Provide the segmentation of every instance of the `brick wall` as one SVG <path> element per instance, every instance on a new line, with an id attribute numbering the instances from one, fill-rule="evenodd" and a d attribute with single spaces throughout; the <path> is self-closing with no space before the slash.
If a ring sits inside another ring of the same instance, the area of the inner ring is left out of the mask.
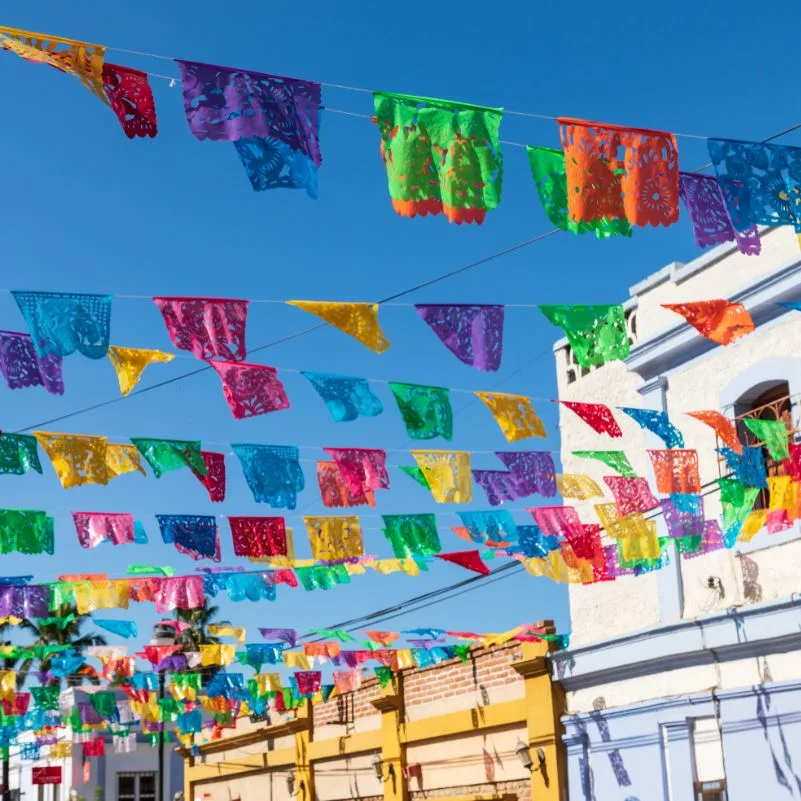
<path id="1" fill-rule="evenodd" d="M 470 796 L 474 795 L 501 796 L 507 794 L 516 798 L 520 801 L 531 801 L 531 790 L 529 781 L 522 780 L 518 781 L 492 783 L 436 789 L 428 791 L 422 790 L 410 790 L 409 796 L 411 801 L 424 801 L 435 798 L 441 799 L 456 796 Z"/>
<path id="2" fill-rule="evenodd" d="M 360 689 L 356 692 L 333 698 L 329 702 L 315 704 L 313 710 L 315 727 L 331 724 L 354 722 L 356 719 L 378 714 L 371 701 L 379 697 L 381 693 L 380 684 L 376 678 L 365 678 Z"/>
<path id="3" fill-rule="evenodd" d="M 426 669 L 405 671 L 403 680 L 405 704 L 407 708 L 478 690 L 508 685 L 512 683 L 522 683 L 522 678 L 510 665 L 522 658 L 521 649 L 518 642 L 488 649 L 476 648 L 471 650 L 470 659 L 464 664 L 457 658 Z"/>

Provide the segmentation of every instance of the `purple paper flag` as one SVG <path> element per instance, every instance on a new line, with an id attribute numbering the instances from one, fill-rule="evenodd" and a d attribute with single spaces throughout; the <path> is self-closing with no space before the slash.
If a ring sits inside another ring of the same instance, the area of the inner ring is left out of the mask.
<path id="1" fill-rule="evenodd" d="M 31 585 L 27 586 L 15 585 L 0 585 L 0 617 L 12 616 L 28 620 L 35 617 L 47 617 L 49 613 L 50 585 Z"/>
<path id="2" fill-rule="evenodd" d="M 322 162 L 319 139 L 319 111 L 321 103 L 321 87 L 318 83 L 212 65 L 178 60 L 182 83 L 185 113 L 191 131 L 199 140 L 232 141 L 257 137 L 268 137 L 286 143 L 294 150 L 303 152 L 319 167 Z"/>
<path id="3" fill-rule="evenodd" d="M 539 494 L 545 497 L 552 497 L 556 495 L 555 465 L 551 454 L 546 451 L 524 451 L 520 452 L 496 452 L 496 456 L 500 459 L 516 479 L 521 498 L 535 494 Z"/>
<path id="4" fill-rule="evenodd" d="M 297 634 L 296 630 L 288 628 L 274 628 L 259 628 L 260 633 L 266 640 L 277 640 L 287 643 L 292 648 L 296 647 L 297 643 Z"/>
<path id="5" fill-rule="evenodd" d="M 462 362 L 483 371 L 490 372 L 497 371 L 501 363 L 503 342 L 504 307 L 487 305 L 420 305 L 415 306 L 419 315 L 432 329 L 447 348 Z"/>
<path id="6" fill-rule="evenodd" d="M 761 243 L 756 225 L 743 232 L 735 231 L 728 213 L 722 189 L 715 177 L 696 173 L 680 172 L 680 193 L 688 212 L 693 228 L 696 241 L 699 247 L 707 247 L 735 240 L 741 253 L 748 255 L 758 255 L 761 250 Z"/>
<path id="7" fill-rule="evenodd" d="M 520 492 L 517 479 L 511 471 L 499 470 L 473 470 L 473 477 L 486 494 L 488 502 L 491 506 L 497 506 L 507 501 L 515 500 L 523 497 Z"/>
<path id="8" fill-rule="evenodd" d="M 0 370 L 10 389 L 44 386 L 50 394 L 64 394 L 64 387 L 62 373 L 62 360 L 60 356 L 50 354 L 42 358 L 37 355 L 31 336 L 23 333 L 0 331 Z"/>

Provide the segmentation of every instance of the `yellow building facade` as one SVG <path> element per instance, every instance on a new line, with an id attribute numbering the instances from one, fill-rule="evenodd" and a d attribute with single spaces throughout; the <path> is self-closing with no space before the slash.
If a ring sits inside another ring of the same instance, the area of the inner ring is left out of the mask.
<path id="1" fill-rule="evenodd" d="M 324 703 L 305 702 L 299 709 L 273 716 L 270 723 L 252 723 L 244 717 L 222 739 L 199 746 L 199 755 L 185 754 L 185 798 L 189 801 L 335 801 L 364 798 L 370 801 L 417 801 L 431 797 L 471 801 L 561 801 L 566 795 L 561 719 L 565 700 L 559 684 L 551 681 L 548 642 L 510 642 L 498 646 L 472 649 L 467 661 L 451 660 L 432 667 L 399 671 L 383 689 L 376 679 L 365 680 L 358 691 L 335 697 Z"/>

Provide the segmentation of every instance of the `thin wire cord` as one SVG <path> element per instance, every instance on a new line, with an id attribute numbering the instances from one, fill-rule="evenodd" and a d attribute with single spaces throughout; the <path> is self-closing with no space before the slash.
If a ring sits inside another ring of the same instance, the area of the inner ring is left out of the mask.
<path id="1" fill-rule="evenodd" d="M 105 46 L 106 51 L 122 53 L 147 58 L 151 58 L 175 63 L 178 59 L 157 54 L 115 47 Z M 538 113 L 513 110 L 504 108 L 503 113 L 507 115 L 552 122 L 560 120 L 559 116 L 549 115 Z M 375 91 L 367 88 L 321 81 L 314 81 L 320 85 L 327 88 L 338 89 L 356 93 L 372 95 Z M 699 140 L 705 140 L 710 137 L 694 134 L 688 134 L 672 132 L 675 137 Z M 147 73 L 153 76 L 180 83 L 180 78 L 154 73 Z M 514 146 L 523 147 L 527 146 L 514 142 L 503 142 Z M 348 112 L 338 112 L 358 116 L 367 116 Z M 562 115 L 562 117 L 570 117 L 570 115 Z"/>
<path id="2" fill-rule="evenodd" d="M 136 397 L 214 369 L 207 365 L 202 367 L 133 391 L 126 396 L 120 396 L 17 429 L 13 433 L 21 433 L 51 425 L 76 416 L 110 406 L 129 398 Z M 561 233 L 560 229 L 552 229 L 515 245 L 469 263 L 456 269 L 393 294 L 376 302 L 380 305 L 407 295 L 510 254 L 529 246 L 556 233 Z M 327 322 L 320 323 L 279 338 L 250 350 L 249 353 L 260 352 L 330 326 Z"/>

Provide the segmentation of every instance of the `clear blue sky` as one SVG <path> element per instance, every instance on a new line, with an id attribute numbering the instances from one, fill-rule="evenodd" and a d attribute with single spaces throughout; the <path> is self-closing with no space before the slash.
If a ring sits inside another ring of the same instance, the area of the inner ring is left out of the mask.
<path id="1" fill-rule="evenodd" d="M 180 89 L 153 78 L 160 132 L 155 141 L 127 140 L 113 115 L 76 82 L 54 70 L 0 52 L 6 111 L 0 137 L 3 156 L 3 288 L 133 294 L 361 300 L 379 299 L 551 228 L 539 205 L 522 148 L 506 147 L 502 205 L 480 226 L 451 226 L 442 218 L 403 220 L 391 210 L 375 127 L 363 120 L 324 112 L 319 202 L 298 191 L 253 192 L 230 144 L 195 141 L 185 123 Z M 248 0 L 234 4 L 198 0 L 190 6 L 146 0 L 131 4 L 12 0 L 4 5 L 2 24 L 126 48 L 322 81 L 704 135 L 758 140 L 800 120 L 794 63 L 785 56 L 796 49 L 797 4 L 776 0 L 767 14 L 745 13 L 742 3 L 601 4 L 459 1 L 389 5 L 374 2 L 273 4 Z M 189 472 L 123 477 L 108 486 L 62 490 L 47 462 L 43 475 L 0 478 L 1 506 L 45 509 L 56 517 L 56 557 L 4 556 L 2 574 L 34 573 L 39 581 L 77 570 L 122 575 L 128 563 L 172 564 L 185 573 L 197 565 L 160 542 L 155 513 L 272 514 L 267 506 L 254 504 L 235 460 L 230 456 L 228 499 L 214 506 Z M 378 418 L 336 425 L 303 377 L 283 374 L 292 410 L 245 421 L 232 420 L 213 371 L 66 421 L 55 430 L 108 435 L 195 438 L 214 451 L 231 442 L 412 448 L 386 387 L 377 387 L 387 410 Z M 509 310 L 502 369 L 489 376 L 462 365 L 443 348 L 411 308 L 386 308 L 380 316 L 393 347 L 381 357 L 330 329 L 257 353 L 257 360 L 271 365 L 471 389 L 494 388 L 546 398 L 556 391 L 551 347 L 557 332 L 534 310 Z M 605 242 L 560 235 L 407 297 L 408 302 L 574 303 L 622 301 L 632 283 L 668 262 L 698 255 L 685 216 L 670 230 L 636 230 L 633 239 Z M 281 589 L 276 604 L 222 603 L 223 616 L 254 629 L 258 625 L 320 627 L 468 577 L 459 567 L 436 563 L 426 577 L 366 575 L 328 593 Z M 385 625 L 389 628 L 427 626 L 495 631 L 548 616 L 569 627 L 564 588 L 522 574 Z M 94 362 L 75 355 L 65 362 L 66 395 L 0 389 L 0 428 L 13 431 L 118 394 L 110 362 Z M 364 509 L 367 551 L 388 555 L 377 513 L 438 512 L 446 550 L 465 546 L 447 531 L 460 507 L 438 506 L 396 468 L 376 510 Z M 151 545 L 80 550 L 69 513 L 73 510 L 133 512 L 149 532 Z M 150 300 L 115 300 L 112 344 L 173 350 L 160 317 Z M 253 304 L 247 338 L 251 348 L 308 326 L 314 319 L 288 306 Z M 508 446 L 486 410 L 475 400 L 456 416 L 453 447 L 489 451 Z M 557 123 L 506 116 L 503 139 L 558 147 Z M 291 518 L 300 555 L 308 555 L 300 514 L 322 512 L 312 463 L 322 452 L 303 449 L 308 486 Z M 326 88 L 323 103 L 333 109 L 372 114 L 371 96 Z M 108 51 L 107 60 L 177 76 L 174 64 Z M 704 141 L 681 138 L 682 168 L 691 170 L 707 160 Z M 169 365 L 150 367 L 142 386 L 194 368 L 186 354 Z M 0 329 L 24 330 L 21 318 L 8 292 L 0 293 Z M 554 407 L 539 403 L 551 435 L 545 447 L 559 449 Z M 152 605 L 133 606 L 130 614 L 145 631 L 156 615 Z M 221 522 L 224 564 L 234 564 L 227 524 Z M 500 467 L 490 454 L 475 457 L 474 467 Z M 390 454 L 389 463 L 412 463 L 401 454 Z M 479 488 L 474 509 L 487 508 Z M 456 410 L 470 397 L 453 395 Z"/>

